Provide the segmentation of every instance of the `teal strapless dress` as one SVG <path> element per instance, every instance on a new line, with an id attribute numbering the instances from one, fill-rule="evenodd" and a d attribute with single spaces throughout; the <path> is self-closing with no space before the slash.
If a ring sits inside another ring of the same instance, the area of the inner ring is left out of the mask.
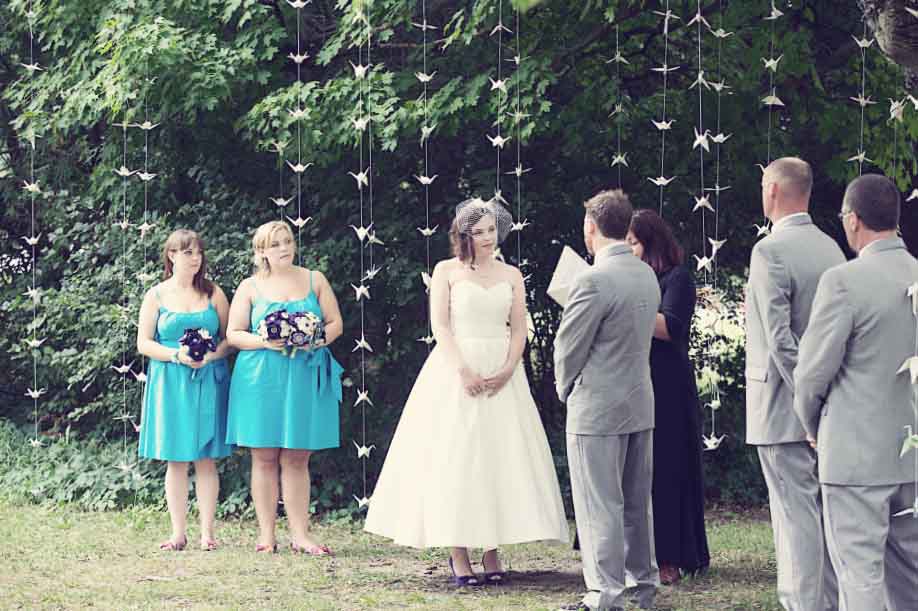
<path id="1" fill-rule="evenodd" d="M 244 447 L 301 449 L 316 450 L 338 447 L 340 443 L 339 424 L 339 408 L 342 397 L 341 376 L 343 369 L 326 346 L 309 352 L 298 350 L 293 358 L 272 349 L 241 350 L 235 363 L 231 382 L 226 442 Z M 310 311 L 321 317 L 322 312 L 314 292 L 310 291 L 306 298 L 292 301 L 274 302 L 257 297 L 252 303 L 251 332 L 257 334 L 258 323 L 269 313 L 283 309 L 289 312 Z"/>
<path id="2" fill-rule="evenodd" d="M 234 449 L 225 443 L 229 379 L 228 367 L 225 358 L 214 361 L 197 370 L 184 365 L 150 359 L 147 373 L 147 382 L 145 386 L 138 453 L 140 457 L 172 461 L 192 461 L 204 458 L 219 458 L 228 456 Z M 205 328 L 215 337 L 219 334 L 219 317 L 213 305 L 209 304 L 207 309 L 196 312 L 173 312 L 160 305 L 155 338 L 160 344 L 173 348 L 180 347 L 179 340 L 187 328 Z"/>

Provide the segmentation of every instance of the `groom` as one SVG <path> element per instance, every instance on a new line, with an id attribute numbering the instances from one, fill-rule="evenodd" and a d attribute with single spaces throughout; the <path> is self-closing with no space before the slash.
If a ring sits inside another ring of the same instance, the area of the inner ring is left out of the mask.
<path id="1" fill-rule="evenodd" d="M 651 509 L 653 401 L 649 362 L 652 335 L 661 296 L 657 280 L 651 268 L 634 255 L 625 240 L 634 210 L 623 190 L 602 191 L 585 203 L 584 240 L 595 264 L 574 278 L 554 345 L 555 383 L 560 400 L 567 402 L 567 451 L 585 584 L 588 590 L 581 602 L 567 609 L 623 609 L 627 596 L 644 608 L 652 607 L 659 579 L 655 558 Z"/>

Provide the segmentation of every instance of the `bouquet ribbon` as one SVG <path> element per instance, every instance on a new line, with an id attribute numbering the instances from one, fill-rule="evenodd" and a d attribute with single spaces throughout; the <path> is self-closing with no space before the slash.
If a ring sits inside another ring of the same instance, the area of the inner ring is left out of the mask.
<path id="1" fill-rule="evenodd" d="M 194 378 L 198 393 L 198 408 L 197 447 L 199 452 L 215 438 L 217 427 L 217 395 L 211 392 L 204 393 L 205 388 L 216 390 L 218 384 L 224 382 L 228 376 L 228 367 L 225 358 L 209 363 L 195 372 L 199 374 Z M 214 385 L 203 385 L 199 382 L 206 377 L 213 377 Z"/>
<path id="2" fill-rule="evenodd" d="M 307 369 L 315 369 L 318 378 L 317 393 L 321 396 L 329 387 L 339 403 L 342 399 L 343 394 L 342 391 L 341 376 L 344 371 L 344 369 L 333 356 L 330 350 L 326 347 L 322 347 L 306 353 L 305 362 Z"/>

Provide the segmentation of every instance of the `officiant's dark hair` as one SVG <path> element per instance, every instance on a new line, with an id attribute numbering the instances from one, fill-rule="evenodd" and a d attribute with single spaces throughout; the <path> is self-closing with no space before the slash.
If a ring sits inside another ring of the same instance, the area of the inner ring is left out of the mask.
<path id="1" fill-rule="evenodd" d="M 643 247 L 642 260 L 653 268 L 659 276 L 684 262 L 684 250 L 675 238 L 671 226 L 655 212 L 649 209 L 636 210 L 632 217 L 630 231 L 637 240 Z"/>
<path id="2" fill-rule="evenodd" d="M 879 174 L 866 174 L 856 179 L 848 185 L 843 200 L 843 207 L 852 210 L 871 231 L 886 231 L 896 229 L 899 224 L 901 203 L 899 190 L 889 178 Z"/>
<path id="3" fill-rule="evenodd" d="M 620 189 L 602 191 L 595 195 L 584 203 L 586 212 L 599 229 L 602 235 L 607 238 L 622 240 L 626 237 L 633 213 L 633 208 L 627 195 Z"/>

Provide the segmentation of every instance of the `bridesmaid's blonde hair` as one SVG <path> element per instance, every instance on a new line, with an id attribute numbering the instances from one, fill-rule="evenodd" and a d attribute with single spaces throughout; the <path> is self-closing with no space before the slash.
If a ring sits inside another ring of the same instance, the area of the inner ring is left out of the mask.
<path id="1" fill-rule="evenodd" d="M 271 271 L 265 252 L 277 234 L 283 233 L 290 237 L 291 241 L 295 239 L 293 232 L 287 223 L 280 221 L 273 221 L 260 225 L 256 230 L 252 240 L 252 244 L 254 253 L 253 257 L 253 261 L 257 274 L 269 275 Z"/>

